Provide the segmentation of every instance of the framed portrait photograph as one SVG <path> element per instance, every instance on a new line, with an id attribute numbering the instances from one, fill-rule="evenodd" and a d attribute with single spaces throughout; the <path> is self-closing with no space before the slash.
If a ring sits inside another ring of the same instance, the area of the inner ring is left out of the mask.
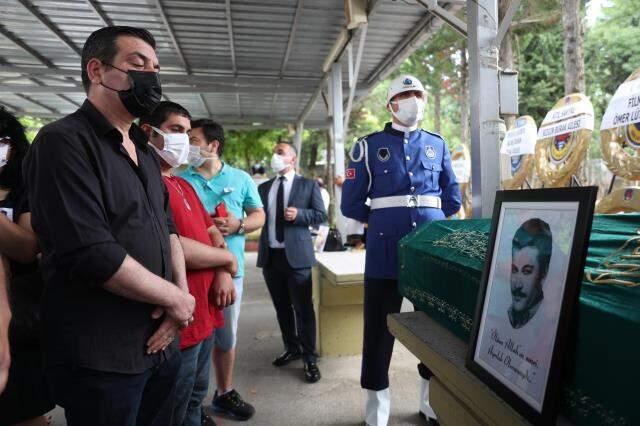
<path id="1" fill-rule="evenodd" d="M 576 310 L 587 250 L 597 191 L 597 187 L 582 187 L 508 191 L 498 191 L 493 212 L 491 233 L 466 364 L 469 369 L 525 418 L 535 424 L 552 424 L 557 414 L 563 361 Z"/>

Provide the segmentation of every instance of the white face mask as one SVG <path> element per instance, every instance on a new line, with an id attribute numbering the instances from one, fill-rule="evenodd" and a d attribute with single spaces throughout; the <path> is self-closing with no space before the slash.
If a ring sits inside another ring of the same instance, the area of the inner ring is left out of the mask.
<path id="1" fill-rule="evenodd" d="M 0 170 L 7 164 L 10 145 L 2 143 L 0 143 Z"/>
<path id="2" fill-rule="evenodd" d="M 413 96 L 409 98 L 391 102 L 394 103 L 398 106 L 398 111 L 395 112 L 391 109 L 393 116 L 402 124 L 408 127 L 412 127 L 418 124 L 422 120 L 424 113 L 424 101 Z"/>
<path id="3" fill-rule="evenodd" d="M 169 165 L 172 167 L 177 167 L 182 164 L 186 164 L 189 154 L 189 136 L 185 133 L 166 133 L 152 126 L 152 129 L 164 137 L 164 148 L 161 150 L 156 147 L 152 144 L 153 147 L 161 158 Z"/>
<path id="4" fill-rule="evenodd" d="M 190 146 L 189 149 L 188 157 L 187 161 L 189 165 L 196 168 L 202 166 L 206 161 L 210 160 L 219 159 L 218 155 L 212 153 L 208 151 L 204 150 L 197 146 Z"/>
<path id="5" fill-rule="evenodd" d="M 201 166 L 208 159 L 202 156 L 200 148 L 197 146 L 190 146 L 189 148 L 188 159 L 187 161 L 189 165 L 196 168 Z"/>
<path id="6" fill-rule="evenodd" d="M 283 156 L 277 154 L 273 154 L 270 165 L 271 165 L 272 170 L 277 173 L 281 172 L 283 170 L 289 165 L 285 163 L 284 157 L 281 157 Z"/>

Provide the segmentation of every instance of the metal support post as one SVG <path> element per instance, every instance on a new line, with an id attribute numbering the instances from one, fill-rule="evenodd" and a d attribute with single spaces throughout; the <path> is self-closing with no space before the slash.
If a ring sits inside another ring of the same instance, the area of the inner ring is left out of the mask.
<path id="1" fill-rule="evenodd" d="M 429 10 L 433 14 L 441 19 L 449 25 L 452 29 L 456 31 L 460 34 L 465 37 L 467 36 L 467 24 L 463 21 L 455 16 L 455 14 L 444 8 L 438 5 L 438 0 L 417 0 L 417 2 Z"/>
<path id="2" fill-rule="evenodd" d="M 499 117 L 498 62 L 498 48 L 493 45 L 498 30 L 498 13 L 497 0 L 477 0 L 467 3 L 470 88 L 470 107 L 472 162 L 472 205 L 474 218 L 491 217 L 495 198 L 495 193 L 500 187 L 499 160 L 500 129 L 505 126 Z"/>
<path id="3" fill-rule="evenodd" d="M 358 44 L 358 50 L 356 54 L 355 67 L 351 70 L 352 56 L 350 52 L 349 69 L 350 74 L 349 79 L 349 94 L 344 115 L 344 121 L 343 126 L 345 134 L 348 130 L 351 111 L 352 111 L 359 73 L 362 58 L 367 34 L 368 24 L 364 24 L 359 31 L 360 38 Z M 351 46 L 350 42 L 349 46 Z"/>
<path id="4" fill-rule="evenodd" d="M 348 87 L 351 88 L 354 84 L 354 71 L 353 50 L 353 43 L 349 42 L 347 46 L 347 50 L 348 70 Z"/>
<path id="5" fill-rule="evenodd" d="M 296 131 L 294 137 L 294 147 L 297 153 L 297 166 L 298 170 L 300 169 L 301 161 L 301 147 L 303 136 L 304 127 L 304 123 L 302 122 L 298 122 L 296 126 Z"/>
<path id="6" fill-rule="evenodd" d="M 332 118 L 332 136 L 334 160 L 334 176 L 344 176 L 345 170 L 343 112 L 342 67 L 341 62 L 336 62 L 331 66 L 330 89 L 330 99 Z M 335 196 L 334 201 L 336 208 L 336 227 L 340 231 L 344 241 L 345 236 L 345 221 L 340 210 L 341 196 L 341 188 L 335 185 L 334 192 Z"/>

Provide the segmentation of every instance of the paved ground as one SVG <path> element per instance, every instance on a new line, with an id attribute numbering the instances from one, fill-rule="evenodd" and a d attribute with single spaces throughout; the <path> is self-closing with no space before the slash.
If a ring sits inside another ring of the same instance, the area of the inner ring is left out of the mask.
<path id="1" fill-rule="evenodd" d="M 245 291 L 239 327 L 238 357 L 235 372 L 235 387 L 246 399 L 256 407 L 256 415 L 250 421 L 242 423 L 248 425 L 331 425 L 354 426 L 363 424 L 365 396 L 359 385 L 360 356 L 319 359 L 319 365 L 323 376 L 321 381 L 315 384 L 304 383 L 301 361 L 282 368 L 271 366 L 271 360 L 283 350 L 274 310 L 259 269 L 254 267 L 256 258 L 255 253 L 248 253 L 246 261 L 248 268 L 245 280 Z M 416 369 L 417 359 L 401 345 L 396 344 L 391 370 L 392 415 L 390 425 L 420 425 L 424 423 L 417 414 L 419 383 Z M 62 412 L 59 408 L 54 411 L 52 426 L 61 426 L 65 424 Z M 217 418 L 218 425 L 230 425 L 238 422 Z M 213 393 L 213 376 L 208 402 Z"/>

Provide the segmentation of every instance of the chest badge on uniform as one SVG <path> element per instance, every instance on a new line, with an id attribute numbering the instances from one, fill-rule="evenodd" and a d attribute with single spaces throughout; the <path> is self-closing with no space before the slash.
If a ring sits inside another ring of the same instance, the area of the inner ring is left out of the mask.
<path id="1" fill-rule="evenodd" d="M 390 158 L 390 152 L 388 148 L 386 147 L 382 147 L 378 149 L 377 153 L 377 157 L 381 162 L 385 162 L 389 160 Z"/>
<path id="2" fill-rule="evenodd" d="M 425 148 L 426 155 L 428 159 L 433 160 L 436 158 L 436 152 L 433 146 L 427 145 Z"/>

